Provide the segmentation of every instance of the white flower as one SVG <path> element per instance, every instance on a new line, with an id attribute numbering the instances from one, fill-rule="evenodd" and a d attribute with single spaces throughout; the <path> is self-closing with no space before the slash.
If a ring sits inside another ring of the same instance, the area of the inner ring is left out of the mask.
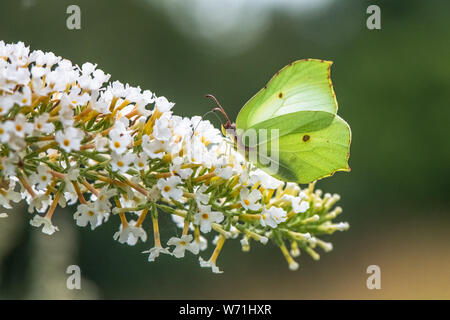
<path id="1" fill-rule="evenodd" d="M 160 141 L 156 140 L 150 140 L 150 138 L 148 135 L 144 135 L 142 139 L 142 146 L 144 151 L 150 158 L 155 159 L 157 158 L 161 160 L 165 152 L 163 144 Z"/>
<path id="2" fill-rule="evenodd" d="M 170 246 L 175 246 L 175 247 L 172 252 L 172 253 L 176 258 L 180 258 L 184 257 L 185 253 L 185 249 L 186 250 L 193 252 L 191 253 L 198 254 L 198 246 L 192 243 L 192 235 L 183 235 L 181 238 L 173 237 L 168 240 L 167 244 Z"/>
<path id="3" fill-rule="evenodd" d="M 73 150 L 77 151 L 81 149 L 80 148 L 81 142 L 84 137 L 84 132 L 76 128 L 72 127 L 68 127 L 63 131 L 65 132 L 59 131 L 57 131 L 55 137 L 56 141 L 60 144 L 58 145 L 67 152 L 69 152 Z"/>
<path id="4" fill-rule="evenodd" d="M 26 121 L 26 119 L 24 115 L 20 113 L 15 117 L 14 121 L 8 120 L 5 124 L 5 128 L 8 132 L 13 134 L 18 137 L 22 137 L 22 138 L 26 135 L 31 134 L 31 133 L 33 129 L 33 124 Z"/>
<path id="5" fill-rule="evenodd" d="M 170 102 L 163 96 L 162 96 L 155 99 L 155 106 L 158 110 L 159 111 L 163 113 L 166 112 L 170 111 L 171 109 L 174 105 L 175 104 Z"/>
<path id="6" fill-rule="evenodd" d="M 8 113 L 13 106 L 14 106 L 15 100 L 13 95 L 0 95 L 0 115 L 4 115 Z M 0 83 L 0 87 L 1 89 L 1 85 Z"/>
<path id="7" fill-rule="evenodd" d="M 144 170 L 147 168 L 148 160 L 148 156 L 144 153 L 141 152 L 135 159 L 134 164 L 136 168 L 140 171 L 140 170 Z"/>
<path id="8" fill-rule="evenodd" d="M 95 136 L 93 143 L 94 141 L 95 148 L 97 151 L 102 152 L 106 151 L 108 146 L 109 146 L 110 140 L 106 137 L 99 135 Z"/>
<path id="9" fill-rule="evenodd" d="M 136 157 L 137 156 L 133 153 L 126 153 L 122 155 L 114 152 L 112 154 L 111 162 L 112 170 L 115 171 L 119 171 L 123 173 L 126 173 L 129 169 L 131 164 L 135 161 Z"/>
<path id="10" fill-rule="evenodd" d="M 147 240 L 147 235 L 145 231 L 141 226 L 137 227 L 135 225 L 136 221 L 132 220 L 128 222 L 128 226 L 124 227 L 121 224 L 119 231 L 114 234 L 113 238 L 123 244 L 123 243 L 127 243 L 128 245 L 132 246 L 136 244 L 139 238 L 144 242 Z"/>
<path id="11" fill-rule="evenodd" d="M 91 199 L 95 204 L 95 210 L 104 214 L 109 213 L 111 209 L 111 205 L 110 198 L 116 195 L 118 190 L 114 189 L 109 189 L 106 187 L 102 189 L 101 189 L 98 195 L 99 196 L 92 195 Z"/>
<path id="12" fill-rule="evenodd" d="M 70 127 L 73 125 L 74 121 L 74 112 L 69 102 L 67 97 L 63 96 L 61 99 L 61 109 L 58 116 L 59 120 L 63 125 L 65 128 Z"/>
<path id="13" fill-rule="evenodd" d="M 42 225 L 43 225 L 42 232 L 46 234 L 51 235 L 56 231 L 59 231 L 58 227 L 54 226 L 49 218 L 40 216 L 39 215 L 35 215 L 31 221 L 30 219 L 30 225 L 37 227 L 39 227 Z"/>
<path id="14" fill-rule="evenodd" d="M 82 106 L 86 104 L 90 99 L 89 93 L 85 92 L 81 94 L 81 88 L 77 87 L 78 86 L 73 86 L 67 96 L 67 101 L 72 105 L 75 107 L 78 106 Z"/>
<path id="15" fill-rule="evenodd" d="M 35 118 L 34 123 L 34 128 L 37 132 L 42 133 L 40 132 L 48 134 L 53 132 L 55 129 L 54 124 L 52 123 L 48 123 L 48 120 L 50 116 L 48 113 L 45 113 Z"/>
<path id="16" fill-rule="evenodd" d="M 243 207 L 248 210 L 256 211 L 260 209 L 262 205 L 257 201 L 261 200 L 262 196 L 262 195 L 260 191 L 256 189 L 251 191 L 251 192 L 246 188 L 245 187 L 241 189 L 240 194 L 240 201 Z"/>
<path id="17" fill-rule="evenodd" d="M 31 198 L 28 202 L 28 211 L 29 213 L 33 213 L 35 209 L 39 212 L 41 213 L 46 211 L 50 204 L 50 197 L 44 193 L 40 194 L 39 194 L 34 197 L 29 197 Z"/>
<path id="18" fill-rule="evenodd" d="M 255 184 L 259 182 L 263 188 L 268 189 L 276 189 L 282 185 L 283 185 L 283 182 L 273 177 L 260 169 L 256 169 L 256 170 L 251 172 L 250 175 L 250 180 L 251 184 Z"/>
<path id="19" fill-rule="evenodd" d="M 297 195 L 300 191 L 300 187 L 295 183 L 291 182 L 287 182 L 285 188 L 285 193 L 293 196 Z"/>
<path id="20" fill-rule="evenodd" d="M 309 209 L 310 205 L 308 201 L 303 200 L 299 197 L 296 197 L 292 199 L 292 206 L 295 213 L 301 213 L 305 212 Z"/>
<path id="21" fill-rule="evenodd" d="M 77 180 L 79 177 L 80 172 L 79 168 L 75 167 L 70 167 L 67 173 L 66 178 L 66 182 L 69 183 L 73 181 L 77 181 Z"/>
<path id="22" fill-rule="evenodd" d="M 299 196 L 295 197 L 291 195 L 287 194 L 286 194 L 282 196 L 282 200 L 283 200 L 291 202 L 292 208 L 295 213 L 302 213 L 307 211 L 308 210 L 310 206 L 308 201 L 305 201 L 303 196 Z"/>
<path id="23" fill-rule="evenodd" d="M 196 189 L 194 195 L 198 205 L 206 205 L 209 203 L 210 199 L 210 195 L 205 193 L 208 188 L 206 185 L 202 185 Z"/>
<path id="24" fill-rule="evenodd" d="M 149 201 L 155 202 L 159 200 L 161 197 L 161 192 L 157 185 L 154 185 L 148 192 L 148 197 Z"/>
<path id="25" fill-rule="evenodd" d="M 24 106 L 31 105 L 32 93 L 31 89 L 27 86 L 24 86 L 20 92 L 20 90 L 16 91 L 13 97 L 14 103 L 18 104 L 20 106 Z"/>
<path id="26" fill-rule="evenodd" d="M 287 217 L 287 213 L 282 208 L 278 208 L 278 207 L 273 206 L 268 209 L 267 210 L 265 206 L 261 214 L 260 222 L 262 226 L 269 226 L 273 228 L 276 228 L 279 223 L 286 221 Z"/>
<path id="27" fill-rule="evenodd" d="M 200 266 L 203 267 L 207 267 L 211 268 L 213 273 L 218 273 L 216 274 L 223 273 L 216 265 L 216 263 L 209 260 L 207 261 L 203 260 L 200 256 L 199 258 Z"/>
<path id="28" fill-rule="evenodd" d="M 36 50 L 36 51 L 31 52 L 29 62 L 35 61 L 37 66 L 42 66 L 46 65 L 46 67 L 50 69 L 50 68 L 61 60 L 61 58 L 56 56 L 54 53 L 50 52 L 45 53 L 40 50 Z"/>
<path id="29" fill-rule="evenodd" d="M 109 81 L 110 75 L 104 73 L 101 69 L 96 69 L 97 65 L 87 62 L 82 65 L 81 70 L 82 75 L 79 77 L 78 81 L 81 87 L 82 88 L 90 91 L 97 90 L 101 87 L 103 83 Z"/>
<path id="30" fill-rule="evenodd" d="M 11 209 L 12 207 L 10 203 L 10 201 L 12 201 L 16 203 L 20 202 L 22 199 L 21 193 L 14 191 L 15 187 L 15 182 L 11 182 L 9 186 L 8 190 L 2 190 L 2 193 L 0 193 L 0 206 L 4 208 Z"/>
<path id="31" fill-rule="evenodd" d="M 183 194 L 183 190 L 181 188 L 177 187 L 182 181 L 180 177 L 176 176 L 172 176 L 166 179 L 162 178 L 158 180 L 157 185 L 160 190 L 161 190 L 162 196 L 168 200 L 173 199 L 177 201 L 179 201 L 181 198 Z"/>
<path id="32" fill-rule="evenodd" d="M 240 241 L 241 247 L 242 245 L 242 250 L 245 251 L 249 251 L 250 249 L 250 244 L 248 240 L 249 240 L 248 237 L 244 236 Z"/>
<path id="33" fill-rule="evenodd" d="M 171 126 L 170 124 L 173 134 L 173 142 L 178 143 L 184 141 L 185 137 L 189 135 L 192 135 L 192 124 L 190 119 L 188 118 L 183 118 L 179 116 L 172 116 L 171 119 Z"/>
<path id="34" fill-rule="evenodd" d="M 211 144 L 220 143 L 223 139 L 219 130 L 214 127 L 209 121 L 201 120 L 202 118 L 198 116 L 194 116 L 191 121 L 192 123 L 194 136 L 199 137 L 200 141 L 206 146 Z"/>
<path id="35" fill-rule="evenodd" d="M 233 174 L 233 164 L 229 162 L 227 157 L 225 156 L 221 156 L 214 165 L 215 167 L 215 171 L 216 175 L 224 179 L 230 179 Z"/>
<path id="36" fill-rule="evenodd" d="M 170 171 L 171 171 L 173 175 L 177 175 L 181 177 L 181 178 L 185 180 L 189 178 L 192 175 L 193 171 L 191 168 L 182 168 L 182 163 L 183 165 L 184 161 L 182 157 L 177 157 L 172 159 L 172 164 L 170 167 Z"/>
<path id="37" fill-rule="evenodd" d="M 139 114 L 145 117 L 147 117 L 151 115 L 151 111 L 146 108 L 146 106 L 150 103 L 154 102 L 154 98 L 153 94 L 150 90 L 146 90 L 136 99 L 135 103 L 136 102 L 135 106 L 138 111 Z"/>
<path id="38" fill-rule="evenodd" d="M 6 123 L 1 123 L 0 121 L 0 142 L 2 143 L 6 143 L 10 138 L 10 134 L 8 130 L 7 129 Z M 0 109 L 1 107 L 1 96 L 0 98 Z"/>
<path id="39" fill-rule="evenodd" d="M 202 233 L 207 233 L 211 231 L 211 224 L 214 223 L 218 223 L 222 222 L 224 218 L 223 213 L 215 211 L 211 211 L 211 205 L 206 206 L 200 205 L 199 206 L 199 212 L 197 212 L 194 216 L 194 222 L 195 224 L 200 225 L 200 229 Z"/>
<path id="40" fill-rule="evenodd" d="M 126 132 L 118 129 L 114 129 L 109 132 L 109 136 L 111 140 L 110 144 L 110 148 L 115 152 L 118 154 L 120 154 L 124 153 L 127 149 L 128 145 L 131 143 L 132 139 L 130 135 Z"/>
<path id="41" fill-rule="evenodd" d="M 7 157 L 0 159 L 0 164 L 2 168 L 2 172 L 5 176 L 6 177 L 11 176 L 15 176 L 18 162 L 19 160 L 17 154 L 11 153 L 9 153 L 11 154 Z"/>
<path id="42" fill-rule="evenodd" d="M 293 260 L 289 262 L 289 268 L 291 271 L 295 271 L 298 270 L 299 266 L 299 264 L 295 261 Z"/>
<path id="43" fill-rule="evenodd" d="M 200 235 L 198 239 L 198 241 L 196 238 L 192 244 L 193 246 L 198 247 L 193 249 L 197 252 L 206 250 L 207 248 L 208 242 L 207 244 L 207 239 Z"/>
<path id="44" fill-rule="evenodd" d="M 37 172 L 32 174 L 30 177 L 30 181 L 33 185 L 37 184 L 37 189 L 40 190 L 45 190 L 47 186 L 52 180 L 52 175 L 48 172 L 48 168 L 44 165 L 39 165 L 37 168 Z"/>
<path id="45" fill-rule="evenodd" d="M 154 246 L 154 247 L 146 251 L 143 251 L 143 253 L 149 253 L 148 261 L 151 262 L 155 261 L 156 258 L 162 253 L 171 255 L 171 252 L 167 249 L 169 248 L 164 248 L 160 246 Z"/>
<path id="46" fill-rule="evenodd" d="M 81 227 L 86 227 L 89 222 L 92 231 L 102 223 L 103 216 L 96 210 L 96 206 L 94 202 L 89 202 L 85 204 L 80 204 L 77 209 L 73 216 L 76 221 L 76 224 Z"/>
<path id="47" fill-rule="evenodd" d="M 170 114 L 166 112 L 163 116 L 156 120 L 153 129 L 153 135 L 157 140 L 164 141 L 169 141 L 172 136 L 172 132 L 169 127 L 169 120 Z"/>

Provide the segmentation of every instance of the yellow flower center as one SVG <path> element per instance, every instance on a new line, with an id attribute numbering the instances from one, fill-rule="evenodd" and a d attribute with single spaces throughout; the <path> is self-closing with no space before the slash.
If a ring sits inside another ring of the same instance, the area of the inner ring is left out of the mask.
<path id="1" fill-rule="evenodd" d="M 169 192 L 171 188 L 169 187 L 171 186 L 165 186 L 164 189 L 165 192 Z"/>
<path id="2" fill-rule="evenodd" d="M 63 145 L 67 147 L 68 146 L 70 145 L 70 140 L 69 139 L 65 139 L 63 142 Z"/>

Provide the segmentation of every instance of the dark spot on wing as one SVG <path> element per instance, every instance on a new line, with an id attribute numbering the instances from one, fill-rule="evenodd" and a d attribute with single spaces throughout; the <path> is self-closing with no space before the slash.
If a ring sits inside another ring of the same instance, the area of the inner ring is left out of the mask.
<path id="1" fill-rule="evenodd" d="M 281 100 L 284 96 L 283 92 L 280 92 L 278 95 L 278 96 Z"/>
<path id="2" fill-rule="evenodd" d="M 302 139 L 305 143 L 306 142 L 310 140 L 310 136 L 308 135 L 304 135 Z"/>

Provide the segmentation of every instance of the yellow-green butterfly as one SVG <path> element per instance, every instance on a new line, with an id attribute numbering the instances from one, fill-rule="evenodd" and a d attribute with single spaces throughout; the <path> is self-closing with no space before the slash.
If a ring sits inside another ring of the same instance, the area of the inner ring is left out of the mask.
<path id="1" fill-rule="evenodd" d="M 248 101 L 238 114 L 235 124 L 231 123 L 222 107 L 212 95 L 206 95 L 215 100 L 219 107 L 213 110 L 222 112 L 228 121 L 221 128 L 232 136 L 237 145 L 242 145 L 247 150 L 260 150 L 263 145 L 265 150 L 270 150 L 276 138 L 278 145 L 277 166 L 276 170 L 262 164 L 259 157 L 253 163 L 278 179 L 286 181 L 301 183 L 308 183 L 331 175 L 337 171 L 350 171 L 348 163 L 351 134 L 350 128 L 346 122 L 336 114 L 337 110 L 337 103 L 330 76 L 330 68 L 333 62 L 313 59 L 305 59 L 296 61 L 286 66 L 274 75 L 267 85 Z M 265 129 L 269 133 L 266 138 L 258 136 L 256 140 L 247 139 L 247 133 L 251 131 L 258 132 Z M 272 137 L 270 133 L 275 129 L 278 134 Z M 273 157 L 269 154 L 272 161 Z"/>

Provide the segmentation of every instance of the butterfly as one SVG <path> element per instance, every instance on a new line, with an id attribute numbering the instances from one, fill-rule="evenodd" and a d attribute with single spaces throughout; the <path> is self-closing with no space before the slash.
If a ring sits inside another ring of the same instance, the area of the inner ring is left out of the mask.
<path id="1" fill-rule="evenodd" d="M 219 102 L 211 95 L 206 96 L 215 100 L 218 107 L 212 110 L 221 112 L 226 117 L 226 123 L 222 125 L 222 130 L 225 134 L 233 139 L 235 144 L 253 164 L 275 177 L 283 181 L 304 184 L 332 175 L 338 171 L 351 171 L 348 163 L 351 139 L 351 131 L 349 126 L 342 118 L 337 115 L 337 102 L 330 75 L 331 61 L 312 59 L 303 59 L 291 63 L 283 68 L 273 76 L 271 80 L 243 106 L 238 115 L 235 123 L 231 122 Z M 256 156 L 249 158 L 249 152 Z M 270 167 L 267 160 L 271 161 Z"/>

